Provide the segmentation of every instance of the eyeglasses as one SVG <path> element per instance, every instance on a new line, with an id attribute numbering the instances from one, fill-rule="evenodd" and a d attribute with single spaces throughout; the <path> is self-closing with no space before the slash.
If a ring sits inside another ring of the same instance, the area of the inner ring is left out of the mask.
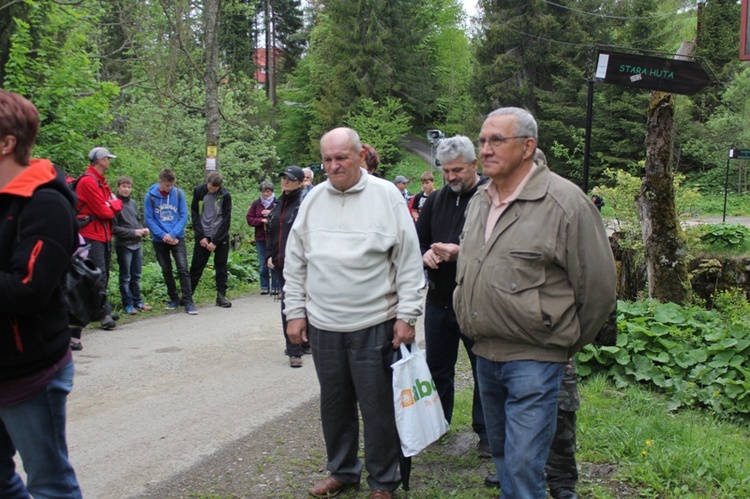
<path id="1" fill-rule="evenodd" d="M 482 149 L 487 143 L 493 149 L 497 149 L 510 140 L 515 139 L 525 139 L 530 137 L 528 136 L 516 136 L 506 137 L 498 136 L 494 136 L 488 139 L 480 138 L 477 143 L 478 149 Z"/>

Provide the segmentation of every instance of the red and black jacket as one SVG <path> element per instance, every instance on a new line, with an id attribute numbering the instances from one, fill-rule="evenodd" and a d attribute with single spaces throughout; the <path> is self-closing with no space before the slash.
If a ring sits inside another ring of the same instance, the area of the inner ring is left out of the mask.
<path id="1" fill-rule="evenodd" d="M 303 198 L 301 189 L 297 189 L 291 192 L 283 194 L 278 200 L 268 218 L 267 252 L 279 276 L 279 270 L 283 269 L 286 245 L 287 239 L 297 215 Z"/>
<path id="2" fill-rule="evenodd" d="M 64 301 L 62 283 L 72 255 L 78 243 L 74 208 L 75 196 L 65 183 L 65 176 L 47 160 L 32 160 L 30 166 L 0 190 L 0 380 L 10 380 L 26 376 L 49 367 L 60 361 L 68 351 L 70 339 L 67 308 Z"/>

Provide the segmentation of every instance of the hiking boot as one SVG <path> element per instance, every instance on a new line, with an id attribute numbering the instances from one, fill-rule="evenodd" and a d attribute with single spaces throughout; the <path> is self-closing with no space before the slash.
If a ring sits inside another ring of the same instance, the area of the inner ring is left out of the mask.
<path id="1" fill-rule="evenodd" d="M 232 306 L 232 302 L 228 300 L 224 294 L 218 294 L 216 300 L 216 306 L 218 306 L 224 308 L 229 308 Z"/>
<path id="2" fill-rule="evenodd" d="M 175 310 L 178 306 L 178 302 L 175 300 L 171 300 L 166 306 L 166 310 Z"/>
<path id="3" fill-rule="evenodd" d="M 80 339 L 72 338 L 71 338 L 70 346 L 71 350 L 75 351 L 79 351 L 83 349 L 82 341 L 81 343 Z"/>
<path id="4" fill-rule="evenodd" d="M 196 315 L 199 313 L 193 304 L 194 303 L 187 303 L 185 306 L 185 312 L 188 314 L 192 315 Z"/>
<path id="5" fill-rule="evenodd" d="M 492 473 L 494 474 L 490 474 L 485 477 L 484 482 L 485 486 L 493 488 L 500 488 L 500 484 L 499 475 L 496 473 Z"/>
<path id="6" fill-rule="evenodd" d="M 578 495 L 574 488 L 566 487 L 562 487 L 550 490 L 552 497 L 559 499 L 578 499 Z"/>
<path id="7" fill-rule="evenodd" d="M 295 368 L 299 368 L 303 366 L 303 361 L 302 357 L 292 356 L 293 357 L 289 357 L 290 365 L 290 367 Z"/>
<path id="8" fill-rule="evenodd" d="M 485 437 L 486 438 L 480 438 L 476 446 L 476 449 L 480 458 L 490 458 L 491 456 L 490 448 L 489 444 L 489 440 Z"/>
<path id="9" fill-rule="evenodd" d="M 126 306 L 124 310 L 126 314 L 132 315 L 136 315 L 138 313 L 136 309 L 131 304 L 130 306 Z"/>
<path id="10" fill-rule="evenodd" d="M 116 323 L 112 316 L 108 315 L 106 315 L 102 320 L 100 323 L 101 329 L 106 330 L 110 330 L 115 329 L 117 324 Z"/>

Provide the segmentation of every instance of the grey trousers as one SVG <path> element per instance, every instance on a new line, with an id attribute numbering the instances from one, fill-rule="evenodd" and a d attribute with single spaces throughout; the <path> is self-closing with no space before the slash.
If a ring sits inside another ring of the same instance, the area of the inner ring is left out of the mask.
<path id="1" fill-rule="evenodd" d="M 400 485 L 399 458 L 400 443 L 395 423 L 392 384 L 392 368 L 393 350 L 392 343 L 394 319 L 363 330 L 343 333 L 320 330 L 308 324 L 308 333 L 316 371 L 321 389 L 321 418 L 328 460 L 327 468 L 335 479 L 342 483 L 359 483 L 363 463 L 358 459 L 359 437 L 359 420 L 357 408 L 358 404 L 362 415 L 364 430 L 365 467 L 369 474 L 367 481 L 371 489 L 394 491 Z"/>

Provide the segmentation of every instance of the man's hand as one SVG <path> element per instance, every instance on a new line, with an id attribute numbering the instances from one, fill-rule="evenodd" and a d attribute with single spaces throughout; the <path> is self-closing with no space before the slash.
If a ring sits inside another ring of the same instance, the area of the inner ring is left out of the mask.
<path id="1" fill-rule="evenodd" d="M 165 235 L 163 238 L 163 242 L 167 244 L 173 245 L 176 244 L 175 239 L 169 234 L 165 234 Z"/>
<path id="2" fill-rule="evenodd" d="M 308 341 L 307 332 L 307 324 L 306 319 L 300 318 L 298 319 L 290 319 L 287 323 L 287 335 L 291 344 L 300 345 Z"/>
<path id="3" fill-rule="evenodd" d="M 433 269 L 437 269 L 439 264 L 443 260 L 431 249 L 424 253 L 422 258 L 423 264 L 429 268 Z"/>
<path id="4" fill-rule="evenodd" d="M 441 261 L 448 262 L 454 262 L 457 260 L 460 250 L 460 246 L 456 244 L 452 243 L 442 243 L 438 242 L 431 245 L 431 250 L 439 257 Z"/>
<path id="5" fill-rule="evenodd" d="M 270 256 L 267 260 L 267 267 L 270 269 L 274 269 L 275 267 L 272 262 L 272 258 Z"/>
<path id="6" fill-rule="evenodd" d="M 209 245 L 208 239 L 204 237 L 199 242 L 200 246 L 204 248 L 208 249 L 208 243 Z"/>
<path id="7" fill-rule="evenodd" d="M 415 339 L 415 328 L 409 325 L 404 321 L 400 319 L 397 319 L 393 327 L 394 334 L 393 341 L 393 348 L 398 349 L 402 343 L 407 344 L 412 344 Z"/>
<path id="8" fill-rule="evenodd" d="M 211 252 L 214 252 L 216 248 L 216 245 L 212 242 L 211 242 L 207 244 L 206 249 L 207 249 Z"/>

